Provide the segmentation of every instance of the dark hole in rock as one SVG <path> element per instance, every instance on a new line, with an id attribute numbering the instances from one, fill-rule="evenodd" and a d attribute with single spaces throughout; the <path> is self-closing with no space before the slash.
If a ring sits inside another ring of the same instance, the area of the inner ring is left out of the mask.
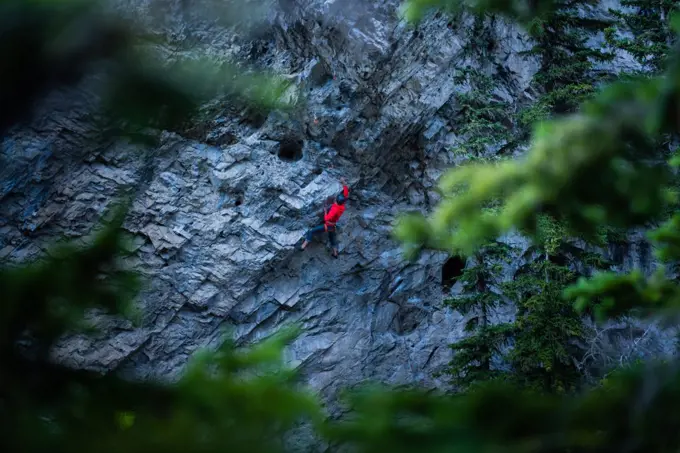
<path id="1" fill-rule="evenodd" d="M 309 78 L 313 86 L 321 86 L 323 85 L 332 79 L 332 75 L 326 66 L 322 63 L 317 63 L 310 71 Z"/>
<path id="2" fill-rule="evenodd" d="M 651 271 L 652 267 L 652 258 L 650 244 L 646 242 L 640 242 L 638 245 L 638 249 L 639 265 L 643 271 Z"/>
<path id="3" fill-rule="evenodd" d="M 550 255 L 548 256 L 548 260 L 552 263 L 558 266 L 566 266 L 567 264 L 567 259 L 564 255 L 558 254 L 556 255 Z"/>
<path id="4" fill-rule="evenodd" d="M 442 286 L 447 290 L 451 288 L 456 282 L 459 277 L 463 274 L 463 270 L 465 267 L 465 261 L 462 257 L 458 256 L 452 256 L 445 262 L 442 268 Z"/>
<path id="5" fill-rule="evenodd" d="M 243 200 L 241 198 L 237 198 L 235 202 L 235 206 L 240 206 L 242 204 Z"/>
<path id="6" fill-rule="evenodd" d="M 623 264 L 626 254 L 627 248 L 626 244 L 619 242 L 610 242 L 609 245 L 609 252 L 611 259 L 614 263 L 618 265 Z"/>
<path id="7" fill-rule="evenodd" d="M 291 162 L 300 160 L 303 156 L 303 152 L 302 150 L 304 142 L 299 139 L 288 138 L 281 141 L 279 146 L 278 157 L 282 160 Z"/>

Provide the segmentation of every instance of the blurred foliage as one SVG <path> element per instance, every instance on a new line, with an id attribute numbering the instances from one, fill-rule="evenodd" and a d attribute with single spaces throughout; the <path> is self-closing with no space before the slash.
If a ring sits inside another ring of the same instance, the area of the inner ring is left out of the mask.
<path id="1" fill-rule="evenodd" d="M 283 435 L 302 420 L 319 421 L 319 408 L 313 396 L 297 389 L 297 372 L 283 366 L 281 351 L 295 336 L 296 330 L 285 330 L 247 351 L 238 350 L 229 341 L 216 352 L 198 351 L 177 383 L 127 382 L 115 376 L 68 368 L 52 360 L 50 349 L 56 341 L 73 332 L 94 308 L 119 314 L 129 308 L 135 294 L 137 278 L 124 269 L 124 239 L 121 226 L 126 210 L 122 205 L 86 247 L 64 246 L 36 263 L 0 269 L 0 334 L 0 443 L 3 451 L 85 451 L 116 452 L 186 451 L 215 452 L 233 451 L 266 452 L 283 451 Z"/>
<path id="2" fill-rule="evenodd" d="M 467 266 L 459 280 L 462 284 L 462 294 L 444 302 L 468 318 L 465 328 L 467 336 L 451 345 L 454 352 L 448 371 L 456 388 L 469 388 L 493 380 L 502 379 L 523 388 L 531 388 L 539 392 L 556 393 L 573 392 L 579 389 L 583 380 L 583 371 L 577 366 L 584 354 L 587 331 L 579 314 L 571 301 L 562 297 L 562 292 L 580 276 L 574 269 L 573 261 L 580 260 L 587 263 L 590 269 L 607 268 L 608 263 L 596 254 L 589 254 L 569 245 L 567 229 L 561 223 L 542 215 L 535 243 L 520 255 L 504 243 L 493 242 L 482 247 L 473 255 L 472 264 Z M 503 306 L 514 306 L 517 312 L 510 318 L 510 310 L 498 311 Z"/>
<path id="3" fill-rule="evenodd" d="M 524 23 L 545 16 L 553 11 L 556 0 L 407 0 L 401 4 L 400 13 L 401 17 L 410 22 L 417 22 L 423 19 L 430 10 L 439 10 L 454 14 L 464 10 L 469 10 L 484 13 L 492 13 L 501 14 Z"/>
<path id="4" fill-rule="evenodd" d="M 677 428 L 680 424 L 675 408 L 680 398 L 680 378 L 677 365 L 660 363 L 630 366 L 611 374 L 600 386 L 582 394 L 570 395 L 548 395 L 520 389 L 509 383 L 495 381 L 475 387 L 472 391 L 450 397 L 417 391 L 392 392 L 375 390 L 354 394 L 352 401 L 358 412 L 358 417 L 329 429 L 330 438 L 340 439 L 356 447 L 358 452 L 410 452 L 414 451 L 441 452 L 455 451 L 507 453 L 529 453 L 568 452 L 573 453 L 668 452 L 677 451 L 680 439 Z"/>
<path id="5" fill-rule="evenodd" d="M 260 452 L 284 451 L 283 436 L 300 422 L 318 420 L 320 409 L 314 397 L 299 389 L 296 372 L 283 366 L 282 350 L 294 337 L 296 331 L 284 331 L 245 352 L 226 342 L 218 351 L 198 351 L 185 371 L 174 383 L 127 381 L 116 376 L 66 367 L 54 354 L 54 345 L 75 332 L 92 332 L 96 327 L 90 321 L 105 313 L 123 315 L 137 322 L 141 317 L 133 302 L 141 283 L 139 276 L 126 268 L 126 241 L 122 230 L 127 204 L 115 209 L 87 246 L 65 245 L 51 249 L 43 259 L 22 265 L 4 265 L 0 270 L 0 446 L 1 451 L 142 451 L 237 451 Z M 155 50 L 155 43 L 96 1 L 87 0 L 1 0 L 0 11 L 0 137 L 31 120 L 38 104 L 53 91 L 74 86 L 89 80 L 101 100 L 103 119 L 97 123 L 111 137 L 130 136 L 152 141 L 163 130 L 181 129 L 194 118 L 202 103 L 220 96 L 231 96 L 262 109 L 291 107 L 288 80 L 263 72 L 249 73 L 233 62 L 217 64 L 203 58 L 175 59 L 169 65 Z"/>
<path id="6" fill-rule="evenodd" d="M 101 2 L 90 0 L 1 0 L 0 5 L 0 59 L 3 63 L 0 72 L 0 137 L 15 123 L 28 121 L 37 103 L 53 90 L 76 85 L 84 80 L 96 76 L 104 81 L 98 85 L 109 134 L 135 137 L 141 134 L 152 134 L 154 130 L 181 130 L 192 120 L 201 105 L 218 97 L 230 96 L 265 110 L 293 108 L 297 97 L 283 94 L 292 88 L 290 80 L 261 71 L 253 73 L 235 62 L 217 62 L 199 55 L 185 58 L 175 56 L 170 64 L 163 61 L 156 49 L 157 41 L 103 7 Z"/>
<path id="7" fill-rule="evenodd" d="M 405 217 L 396 228 L 396 233 L 407 245 L 407 251 L 414 252 L 425 245 L 452 251 L 468 253 L 485 241 L 496 237 L 515 228 L 520 228 L 535 236 L 540 216 L 547 215 L 558 218 L 586 237 L 596 237 L 599 226 L 604 224 L 616 228 L 642 226 L 661 211 L 669 200 L 665 188 L 671 178 L 670 167 L 658 164 L 647 137 L 673 128 L 674 78 L 617 83 L 605 89 L 594 99 L 586 103 L 582 113 L 542 123 L 536 126 L 533 141 L 526 155 L 520 159 L 492 164 L 476 163 L 454 169 L 440 178 L 440 189 L 445 195 L 456 192 L 455 196 L 445 197 L 428 220 L 416 214 Z M 497 199 L 502 200 L 498 209 L 491 213 L 481 211 L 486 204 Z M 662 115 L 666 109 L 671 116 Z"/>
<path id="8" fill-rule="evenodd" d="M 17 339 L 29 329 L 31 333 L 32 345 L 44 355 L 49 347 L 65 329 L 82 328 L 84 310 L 98 305 L 108 310 L 134 316 L 129 297 L 138 290 L 139 282 L 136 275 L 122 268 L 113 258 L 123 246 L 120 235 L 113 233 L 122 220 L 120 212 L 115 212 L 112 224 L 95 238 L 90 248 L 80 250 L 71 245 L 63 245 L 51 251 L 45 259 L 23 267 L 2 269 L 0 276 L 3 302 L 0 308 L 0 354 L 5 355 L 12 349 Z M 61 301 L 70 301 L 66 305 Z"/>
<path id="9" fill-rule="evenodd" d="M 538 209 L 533 237 L 538 245 L 533 257 L 505 282 L 494 291 L 479 291 L 477 296 L 467 296 L 455 308 L 464 313 L 468 302 L 476 304 L 482 320 L 481 325 L 469 330 L 472 335 L 451 345 L 455 353 L 449 371 L 458 385 L 468 386 L 504 375 L 505 379 L 546 392 L 576 391 L 583 376 L 577 366 L 587 332 L 579 315 L 570 302 L 561 297 L 563 290 L 576 280 L 577 275 L 568 267 L 603 267 L 602 261 L 592 254 L 568 253 L 564 250 L 567 236 L 573 233 L 565 220 L 558 221 L 553 216 Z M 523 144 L 530 136 L 530 128 L 537 123 L 558 115 L 576 111 L 582 102 L 592 96 L 603 75 L 594 71 L 596 64 L 612 60 L 612 55 L 599 49 L 590 40 L 610 25 L 610 21 L 598 19 L 584 13 L 584 8 L 597 3 L 589 1 L 556 1 L 540 15 L 526 22 L 527 33 L 533 40 L 533 47 L 519 56 L 539 62 L 539 67 L 532 80 L 531 87 L 540 97 L 516 112 L 511 105 L 494 100 L 497 88 L 493 78 L 473 69 L 462 70 L 460 78 L 472 87 L 470 91 L 460 96 L 461 114 L 457 119 L 459 136 L 464 139 L 457 151 L 492 160 Z M 479 60 L 484 61 L 494 57 L 484 54 L 485 50 L 495 45 L 486 32 L 483 21 L 491 22 L 487 15 L 467 3 L 467 9 L 473 16 L 469 53 L 476 53 Z M 511 303 L 517 308 L 516 319 L 499 324 L 488 324 L 488 313 L 495 305 Z M 486 282 L 496 279 L 497 266 L 483 261 L 464 272 L 485 277 Z M 497 196 L 482 203 L 489 217 L 496 214 L 487 207 L 498 206 L 505 195 L 502 189 Z M 590 239 L 594 242 L 601 238 L 602 228 L 598 226 Z M 496 368 L 505 367 L 505 373 L 490 370 L 492 357 Z M 462 187 L 449 192 L 453 198 L 466 188 Z M 555 264 L 569 255 L 570 264 Z"/>
<path id="10" fill-rule="evenodd" d="M 508 290 L 519 310 L 511 362 L 526 382 L 504 382 L 486 373 L 466 392 L 451 396 L 415 389 L 396 391 L 371 387 L 348 393 L 349 415 L 340 421 L 324 420 L 316 400 L 298 387 L 297 373 L 283 366 L 281 352 L 296 332 L 284 332 L 245 352 L 228 342 L 216 352 L 199 352 L 176 383 L 136 382 L 65 367 L 49 357 L 53 343 L 83 325 L 84 316 L 96 309 L 128 313 L 139 281 L 125 269 L 121 233 L 125 209 L 115 212 L 87 247 L 63 247 L 39 262 L 0 269 L 0 439 L 3 451 L 127 451 L 272 452 L 288 450 L 282 438 L 301 421 L 312 422 L 321 438 L 336 446 L 348 446 L 359 452 L 570 452 L 626 453 L 675 452 L 680 448 L 680 420 L 676 414 L 680 395 L 679 362 L 632 365 L 611 374 L 596 388 L 574 394 L 571 342 L 582 334 L 576 309 L 561 297 L 563 287 L 575 280 L 576 274 L 551 258 L 562 247 L 559 234 L 566 229 L 598 237 L 604 228 L 645 227 L 673 202 L 668 186 L 674 176 L 664 149 L 654 146 L 661 135 L 677 133 L 680 68 L 677 52 L 672 52 L 666 76 L 631 78 L 600 91 L 576 114 L 537 125 L 531 147 L 522 160 L 472 164 L 455 169 L 441 179 L 441 190 L 447 195 L 430 219 L 416 214 L 406 217 L 395 230 L 413 256 L 425 246 L 471 255 L 503 233 L 519 228 L 533 237 L 542 254 Z M 99 19 L 92 3 L 3 0 L 0 4 L 0 52 L 5 66 L 0 73 L 0 101 L 5 109 L 0 117 L 0 134 L 30 114 L 33 105 L 53 88 L 78 82 L 91 64 L 104 58 L 117 69 L 111 71 L 110 100 L 126 100 L 119 105 L 122 126 L 163 128 L 183 122 L 186 109 L 196 105 L 197 93 L 178 94 L 174 83 L 185 76 L 182 70 L 168 71 L 165 81 L 151 87 L 150 59 L 137 60 L 116 26 L 111 33 Z M 658 272 L 654 276 L 601 274 L 572 286 L 566 296 L 578 299 L 577 308 L 615 317 L 635 310 L 652 313 L 676 307 L 678 285 Z M 531 18 L 549 22 L 555 2 L 484 0 L 466 6 L 507 14 L 532 27 Z M 678 260 L 680 218 L 674 216 L 652 234 L 661 258 Z M 464 281 L 478 296 L 493 277 L 471 267 Z M 422 8 L 442 4 L 453 11 L 454 1 L 413 0 L 404 11 L 408 18 L 416 18 Z M 113 36 L 104 47 L 95 40 L 55 39 L 68 31 L 86 36 L 91 24 L 93 36 Z M 462 345 L 473 360 L 488 360 L 486 350 Z M 145 111 L 133 106 L 136 97 L 158 105 Z M 476 310 L 490 307 L 494 301 L 475 299 Z M 254 93 L 282 93 L 277 86 Z"/>
<path id="11" fill-rule="evenodd" d="M 398 446 L 419 443 L 425 451 L 557 452 L 671 452 L 680 449 L 679 419 L 673 415 L 680 396 L 679 362 L 675 357 L 664 363 L 633 364 L 613 373 L 595 387 L 571 393 L 579 382 L 573 358 L 584 334 L 579 314 L 592 314 L 600 321 L 622 316 L 678 315 L 678 280 L 666 275 L 662 265 L 650 276 L 636 270 L 624 275 L 606 271 L 578 278 L 573 269 L 550 256 L 562 247 L 560 238 L 569 233 L 597 241 L 633 228 L 653 228 L 649 235 L 659 259 L 676 262 L 680 259 L 680 217 L 674 212 L 677 201 L 677 182 L 669 145 L 677 140 L 680 91 L 680 54 L 668 28 L 643 31 L 640 26 L 636 52 L 651 63 L 665 61 L 665 74 L 627 75 L 600 90 L 589 85 L 586 102 L 579 92 L 552 92 L 550 85 L 544 88 L 551 100 L 541 107 L 542 114 L 526 114 L 535 124 L 530 148 L 521 160 L 475 163 L 452 169 L 439 180 L 444 199 L 430 216 L 408 214 L 396 225 L 395 234 L 404 243 L 406 254 L 414 258 L 424 246 L 468 256 L 502 234 L 517 230 L 527 233 L 539 247 L 547 247 L 545 259 L 531 262 L 523 275 L 506 285 L 503 295 L 514 296 L 518 308 L 517 333 L 509 356 L 519 378 L 528 380 L 524 383 L 489 381 L 449 400 L 414 394 L 396 408 L 386 396 L 368 395 L 364 398 L 397 415 L 381 430 L 395 451 L 409 451 Z M 538 19 L 528 20 L 522 11 L 515 11 L 516 2 L 492 2 L 494 8 L 521 20 L 540 41 L 545 25 L 563 5 L 576 5 L 581 2 L 550 2 L 552 10 L 544 9 Z M 664 2 L 630 2 L 637 10 L 624 21 L 633 26 L 631 17 L 660 18 L 655 7 L 667 8 Z M 590 62 L 573 71 L 545 71 L 541 81 L 559 85 L 553 77 L 577 75 L 570 81 L 577 88 Z M 584 42 L 571 18 L 562 15 L 559 25 L 578 43 Z M 433 414 L 426 423 L 395 429 L 403 418 Z M 441 4 L 449 8 L 452 2 L 411 2 L 410 8 Z M 565 45 L 566 58 L 578 56 L 579 49 Z M 608 264 L 589 255 L 583 259 L 600 266 Z M 671 211 L 671 218 L 655 229 L 656 222 Z M 360 439 L 361 426 L 354 424 L 352 435 Z M 669 20 L 664 17 L 678 32 L 680 19 Z M 555 96 L 568 103 L 556 109 Z M 632 41 L 620 41 L 620 48 L 626 48 Z M 572 114 L 551 118 L 555 112 Z M 411 9 L 411 19 L 420 17 Z M 486 209 L 490 202 L 498 208 Z"/>

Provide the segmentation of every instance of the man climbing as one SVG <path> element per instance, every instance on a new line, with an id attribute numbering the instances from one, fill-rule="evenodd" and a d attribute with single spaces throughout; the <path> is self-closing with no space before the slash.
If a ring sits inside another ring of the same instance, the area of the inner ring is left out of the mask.
<path id="1" fill-rule="evenodd" d="M 332 256 L 337 259 L 338 253 L 336 233 L 336 225 L 345 210 L 345 203 L 349 195 L 349 191 L 344 178 L 340 178 L 340 181 L 343 187 L 343 192 L 336 197 L 335 201 L 329 211 L 324 206 L 324 224 L 311 228 L 305 235 L 304 241 L 301 246 L 301 250 L 305 250 L 305 249 L 311 241 L 314 235 L 320 234 L 324 232 L 328 233 L 329 238 L 332 248 Z"/>

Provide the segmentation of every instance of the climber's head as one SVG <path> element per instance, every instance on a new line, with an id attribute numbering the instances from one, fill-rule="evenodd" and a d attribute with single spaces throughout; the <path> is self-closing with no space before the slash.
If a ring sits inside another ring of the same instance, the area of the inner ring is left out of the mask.
<path id="1" fill-rule="evenodd" d="M 336 200 L 337 204 L 342 205 L 345 203 L 346 199 L 343 194 L 339 194 L 336 198 Z"/>

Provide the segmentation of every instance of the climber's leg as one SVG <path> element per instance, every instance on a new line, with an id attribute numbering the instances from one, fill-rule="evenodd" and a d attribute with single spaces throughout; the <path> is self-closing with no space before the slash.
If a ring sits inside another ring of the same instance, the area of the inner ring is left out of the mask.
<path id="1" fill-rule="evenodd" d="M 335 258 L 339 257 L 338 256 L 338 247 L 337 236 L 335 228 L 331 229 L 329 227 L 328 234 L 332 249 L 332 256 Z"/>
<path id="2" fill-rule="evenodd" d="M 325 230 L 325 226 L 323 224 L 318 226 L 314 227 L 307 231 L 306 235 L 305 233 L 305 238 L 301 246 L 301 250 L 304 250 L 308 245 L 311 241 L 314 235 L 322 234 Z"/>

